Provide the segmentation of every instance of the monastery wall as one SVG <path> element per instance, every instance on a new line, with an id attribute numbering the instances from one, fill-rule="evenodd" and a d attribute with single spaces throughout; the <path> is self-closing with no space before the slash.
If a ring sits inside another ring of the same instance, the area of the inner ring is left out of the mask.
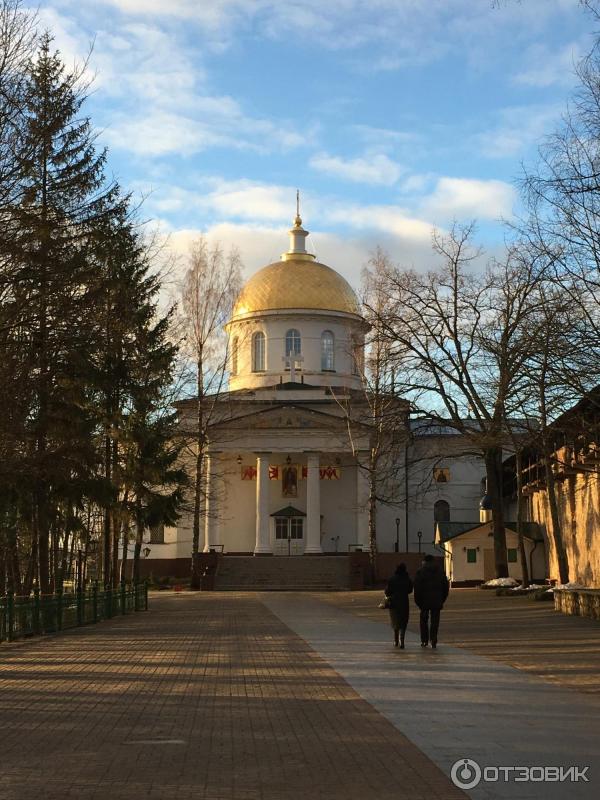
<path id="1" fill-rule="evenodd" d="M 569 579 L 587 586 L 600 587 L 600 475 L 596 473 L 572 475 L 557 483 L 557 489 L 561 526 L 569 560 Z M 547 538 L 548 572 L 550 578 L 558 579 L 558 569 L 555 551 L 547 532 L 552 530 L 547 492 L 539 489 L 531 497 L 530 502 L 531 514 L 530 519 L 540 524 Z"/>

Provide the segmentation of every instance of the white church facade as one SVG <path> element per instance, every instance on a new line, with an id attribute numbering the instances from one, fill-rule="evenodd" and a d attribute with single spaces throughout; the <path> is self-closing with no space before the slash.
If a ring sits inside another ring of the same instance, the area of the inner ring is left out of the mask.
<path id="1" fill-rule="evenodd" d="M 206 466 L 206 516 L 200 550 L 260 556 L 343 553 L 368 548 L 369 530 L 368 504 L 369 488 L 368 472 L 361 466 L 367 462 L 371 439 L 361 375 L 365 337 L 368 331 L 356 294 L 344 278 L 305 249 L 306 232 L 298 215 L 290 233 L 290 249 L 277 261 L 256 272 L 244 286 L 227 327 L 230 346 L 229 390 L 218 399 L 209 438 Z M 434 552 L 435 517 L 476 521 L 484 469 L 480 459 L 462 456 L 453 443 L 445 460 L 437 451 L 445 446 L 440 430 L 411 437 L 407 416 L 406 449 L 398 464 L 398 501 L 379 505 L 377 512 L 378 549 L 383 552 L 418 550 Z M 146 556 L 144 574 L 187 576 L 192 546 L 192 513 L 185 510 L 175 527 L 149 531 L 143 550 Z M 177 404 L 182 429 L 193 431 L 197 405 L 193 399 Z M 347 419 L 353 420 L 351 437 Z"/>

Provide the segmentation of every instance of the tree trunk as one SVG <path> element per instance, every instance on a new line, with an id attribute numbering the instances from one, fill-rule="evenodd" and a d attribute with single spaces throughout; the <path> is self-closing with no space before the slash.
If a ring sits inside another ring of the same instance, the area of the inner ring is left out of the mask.
<path id="1" fill-rule="evenodd" d="M 551 521 L 551 531 L 550 536 L 556 555 L 558 566 L 560 583 L 564 584 L 569 582 L 569 569 L 568 558 L 564 544 L 556 494 L 556 483 L 552 467 L 550 456 L 544 456 L 544 465 L 547 488 L 547 492 Z"/>
<path id="2" fill-rule="evenodd" d="M 121 529 L 123 538 L 122 549 L 121 569 L 120 574 L 120 578 L 121 582 L 126 582 L 127 578 L 128 552 L 128 525 L 124 524 Z"/>
<path id="3" fill-rule="evenodd" d="M 203 410 L 203 374 L 202 363 L 200 359 L 197 364 L 197 390 L 198 394 L 197 405 L 196 453 L 194 492 L 193 534 L 190 590 L 199 591 L 201 587 L 201 581 L 199 560 L 200 538 L 200 521 L 203 517 L 203 510 L 205 503 L 202 486 L 204 474 L 203 468 L 205 444 Z"/>
<path id="4" fill-rule="evenodd" d="M 55 593 L 59 588 L 62 589 L 63 577 L 60 569 L 59 546 L 59 535 L 57 521 L 55 518 L 51 526 L 51 539 L 52 557 L 51 580 L 52 591 Z"/>
<path id="5" fill-rule="evenodd" d="M 11 522 L 7 529 L 6 550 L 6 557 L 7 587 L 8 589 L 18 595 L 22 591 L 18 545 L 16 525 L 16 520 L 11 519 Z"/>
<path id="6" fill-rule="evenodd" d="M 73 527 L 70 521 L 71 519 L 71 513 L 72 509 L 68 507 L 67 522 L 65 527 L 62 550 L 60 561 L 60 588 L 62 589 L 64 579 L 68 572 L 68 566 L 69 548 L 71 536 L 74 536 Z"/>
<path id="7" fill-rule="evenodd" d="M 40 584 L 39 581 L 38 546 L 37 529 L 32 519 L 30 521 L 30 527 L 32 539 L 31 546 L 31 550 L 28 562 L 26 573 L 23 580 L 22 591 L 23 595 L 28 596 L 31 592 L 33 585 L 35 579 L 39 588 Z"/>
<path id="8" fill-rule="evenodd" d="M 492 508 L 492 525 L 494 544 L 495 572 L 497 578 L 508 577 L 508 569 L 503 507 L 502 482 L 502 452 L 500 447 L 491 447 L 484 452 L 484 459 L 486 467 L 487 491 L 490 497 Z"/>
<path id="9" fill-rule="evenodd" d="M 0 597 L 6 595 L 7 583 L 7 547 L 3 542 L 0 546 Z"/>
<path id="10" fill-rule="evenodd" d="M 112 525 L 112 562 L 111 575 L 113 588 L 117 588 L 119 584 L 119 567 L 118 563 L 119 551 L 119 539 L 121 531 L 121 517 L 118 506 L 118 498 L 119 488 L 115 485 L 115 492 L 117 493 L 111 515 Z M 111 439 L 111 472 L 114 483 L 118 476 L 118 442 L 116 438 Z M 118 406 L 118 399 L 115 405 Z"/>
<path id="11" fill-rule="evenodd" d="M 526 554 L 523 532 L 523 525 L 525 513 L 525 498 L 522 492 L 522 462 L 521 451 L 517 449 L 515 457 L 516 463 L 517 517 L 517 527 L 518 543 L 522 575 L 522 586 L 527 587 L 530 582 L 530 578 Z"/>
<path id="12" fill-rule="evenodd" d="M 377 520 L 376 516 L 377 512 L 376 475 L 376 470 L 371 468 L 369 478 L 368 524 L 369 526 L 369 553 L 372 581 L 374 584 L 377 580 L 377 555 L 378 551 L 377 544 Z"/>
<path id="13" fill-rule="evenodd" d="M 111 549 L 111 513 L 110 506 L 107 504 L 104 509 L 103 542 L 103 584 L 105 589 L 110 588 Z M 111 479 L 111 441 L 107 431 L 105 438 L 105 477 L 108 485 Z"/>
<path id="14" fill-rule="evenodd" d="M 37 518 L 36 522 L 39 574 L 40 590 L 43 595 L 47 595 L 51 593 L 51 589 L 49 563 L 49 542 L 48 513 L 46 491 L 46 487 L 39 484 L 37 494 Z"/>
<path id="15" fill-rule="evenodd" d="M 132 574 L 132 580 L 134 586 L 138 584 L 140 579 L 139 572 L 140 557 L 143 540 L 144 526 L 142 519 L 140 503 L 138 502 L 135 515 L 136 535 L 134 548 Z"/>
<path id="16" fill-rule="evenodd" d="M 83 578 L 82 583 L 85 590 L 87 583 L 88 561 L 88 556 L 90 548 L 90 530 L 91 508 L 92 507 L 88 506 L 87 515 L 87 519 L 84 538 L 83 555 Z"/>
<path id="17" fill-rule="evenodd" d="M 120 516 L 115 507 L 111 515 L 112 519 L 112 555 L 111 578 L 112 587 L 117 588 L 119 584 L 119 566 L 118 562 L 119 556 L 119 540 L 121 531 Z"/>

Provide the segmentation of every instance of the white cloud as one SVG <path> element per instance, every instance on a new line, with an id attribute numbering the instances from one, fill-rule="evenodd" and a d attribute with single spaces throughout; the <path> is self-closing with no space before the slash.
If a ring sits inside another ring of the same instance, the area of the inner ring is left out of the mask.
<path id="1" fill-rule="evenodd" d="M 206 34 L 217 38 L 224 47 L 234 42 L 235 28 L 258 25 L 265 36 L 285 40 L 292 36 L 301 41 L 306 39 L 330 50 L 349 51 L 369 47 L 368 55 L 356 61 L 356 66 L 362 69 L 396 70 L 408 64 L 425 63 L 441 59 L 452 52 L 459 52 L 484 65 L 489 64 L 495 50 L 488 45 L 501 34 L 524 41 L 530 30 L 540 30 L 547 20 L 569 10 L 574 4 L 573 0 L 530 0 L 526 3 L 509 3 L 499 9 L 493 9 L 491 2 L 484 0 L 380 0 L 367 5 L 361 0 L 288 0 L 168 0 L 102 0 L 106 4 L 118 9 L 126 16 L 182 20 L 199 28 Z"/>
<path id="2" fill-rule="evenodd" d="M 207 92 L 207 76 L 197 53 L 182 45 L 179 36 L 168 28 L 163 29 L 151 21 L 132 20 L 116 27 L 117 33 L 102 26 L 96 29 L 89 69 L 96 75 L 93 86 L 96 96 L 103 101 L 116 102 L 104 121 L 104 140 L 112 146 L 143 157 L 158 157 L 174 154 L 190 155 L 212 147 L 231 147 L 235 149 L 252 149 L 261 153 L 289 151 L 310 142 L 315 134 L 308 124 L 304 130 L 289 122 L 248 114 L 234 97 Z M 74 20 L 50 8 L 41 13 L 42 22 L 54 31 L 56 44 L 67 63 L 82 62 L 89 52 L 91 40 Z M 125 7 L 140 13 L 146 6 L 131 0 Z"/>
<path id="3" fill-rule="evenodd" d="M 328 220 L 337 224 L 342 223 L 357 229 L 365 229 L 392 235 L 407 239 L 431 241 L 432 224 L 427 221 L 411 215 L 408 210 L 392 205 L 349 205 L 341 204 L 330 204 L 327 214 Z"/>
<path id="4" fill-rule="evenodd" d="M 309 162 L 311 167 L 316 170 L 343 179 L 359 183 L 390 186 L 397 182 L 404 168 L 384 154 L 374 154 L 359 158 L 346 160 L 342 158 L 322 153 L 312 157 Z"/>
<path id="5" fill-rule="evenodd" d="M 473 144 L 484 156 L 494 158 L 513 158 L 520 155 L 527 147 L 540 141 L 542 137 L 552 130 L 563 109 L 560 105 L 536 105 L 511 107 L 502 109 L 496 114 L 497 124 L 488 130 L 473 137 Z"/>
<path id="6" fill-rule="evenodd" d="M 518 84 L 544 88 L 555 85 L 570 86 L 576 81 L 575 67 L 587 49 L 584 41 L 573 41 L 557 50 L 544 44 L 536 44 L 527 49 L 525 56 L 525 67 L 513 76 L 513 81 Z"/>
<path id="7" fill-rule="evenodd" d="M 171 186 L 154 187 L 148 201 L 151 210 L 161 216 L 183 212 L 202 213 L 207 220 L 250 220 L 255 224 L 278 222 L 284 231 L 291 224 L 295 211 L 295 188 L 291 186 L 259 183 L 247 180 L 227 181 L 217 178 L 203 179 L 195 190 L 186 190 Z M 319 226 L 342 226 L 351 229 L 422 241 L 430 241 L 432 225 L 427 219 L 418 217 L 405 208 L 393 205 L 359 204 L 346 203 L 334 197 L 304 193 L 301 197 L 301 214 L 309 229 Z"/>
<path id="8" fill-rule="evenodd" d="M 440 177 L 432 193 L 421 202 L 421 211 L 437 225 L 446 223 L 454 218 L 459 219 L 475 218 L 496 220 L 511 217 L 516 197 L 514 187 L 503 181 Z"/>
<path id="9" fill-rule="evenodd" d="M 249 117 L 231 97 L 195 97 L 185 104 L 186 114 L 170 108 L 151 107 L 136 114 L 114 114 L 111 125 L 104 134 L 110 145 L 146 158 L 174 154 L 188 156 L 211 147 L 226 147 L 234 149 L 249 149 L 263 153 L 277 151 L 284 152 L 305 145 L 311 140 L 312 131 L 300 132 L 285 123 Z"/>
<path id="10" fill-rule="evenodd" d="M 184 213 L 202 214 L 206 220 L 251 220 L 255 224 L 275 221 L 283 225 L 290 225 L 295 212 L 295 188 L 272 184 L 263 184 L 247 180 L 227 181 L 220 178 L 212 178 L 200 177 L 194 189 L 184 189 L 180 187 L 162 184 L 152 187 L 138 186 L 142 194 L 149 194 L 148 205 L 151 211 L 163 216 Z M 303 214 L 311 212 L 312 202 L 303 196 L 302 202 Z"/>
<path id="11" fill-rule="evenodd" d="M 315 253 L 319 261 L 332 267 L 342 274 L 357 291 L 360 287 L 362 270 L 377 245 L 383 246 L 390 254 L 393 260 L 403 264 L 425 269 L 432 265 L 431 237 L 418 240 L 382 235 L 355 235 L 343 236 L 323 229 L 311 231 L 308 249 Z M 179 260 L 179 268 L 183 268 L 192 242 L 202 233 L 213 244 L 219 243 L 228 251 L 232 246 L 239 251 L 243 262 L 245 279 L 249 277 L 260 268 L 279 259 L 288 246 L 286 227 L 281 227 L 222 222 L 209 226 L 202 231 L 191 228 L 172 231 L 169 235 L 168 245 Z"/>
<path id="12" fill-rule="evenodd" d="M 419 139 L 419 135 L 415 131 L 410 131 L 384 128 L 363 124 L 354 124 L 352 127 L 353 131 L 366 143 L 371 151 L 387 152 L 390 149 L 409 144 L 412 148 Z"/>
<path id="13" fill-rule="evenodd" d="M 164 111 L 156 111 L 140 118 L 129 119 L 128 114 L 117 118 L 113 125 L 103 133 L 103 137 L 112 147 L 132 152 L 141 157 L 158 157 L 176 152 L 184 156 L 192 154 L 211 146 L 233 143 L 198 124 L 191 118 Z"/>
<path id="14" fill-rule="evenodd" d="M 232 15 L 242 10 L 245 4 L 243 0 L 211 0 L 207 2 L 195 0 L 146 0 L 105 0 L 106 4 L 114 6 L 126 15 L 136 16 L 176 17 L 193 21 L 211 28 L 216 28 L 225 24 Z"/>

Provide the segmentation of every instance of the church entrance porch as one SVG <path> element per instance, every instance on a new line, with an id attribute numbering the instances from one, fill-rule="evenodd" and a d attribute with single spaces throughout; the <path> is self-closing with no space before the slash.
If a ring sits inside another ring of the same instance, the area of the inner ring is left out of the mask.
<path id="1" fill-rule="evenodd" d="M 273 555 L 303 555 L 305 550 L 304 527 L 304 519 L 306 516 L 303 512 L 290 506 L 271 515 L 274 519 Z"/>

